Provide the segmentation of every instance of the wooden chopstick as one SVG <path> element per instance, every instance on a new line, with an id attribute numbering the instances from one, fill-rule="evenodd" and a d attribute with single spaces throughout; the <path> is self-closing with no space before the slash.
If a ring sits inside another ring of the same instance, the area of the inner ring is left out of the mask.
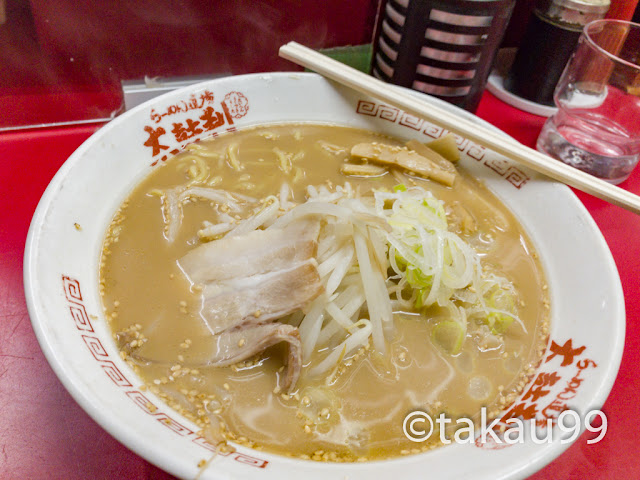
<path id="1" fill-rule="evenodd" d="M 328 78 L 362 93 L 382 100 L 411 114 L 442 127 L 549 177 L 640 215 L 640 197 L 630 192 L 552 158 L 524 145 L 509 137 L 504 137 L 489 129 L 448 111 L 437 105 L 428 102 L 397 89 L 390 88 L 388 84 L 341 63 L 295 42 L 290 42 L 280 48 L 279 55 L 284 58 L 318 73 Z"/>

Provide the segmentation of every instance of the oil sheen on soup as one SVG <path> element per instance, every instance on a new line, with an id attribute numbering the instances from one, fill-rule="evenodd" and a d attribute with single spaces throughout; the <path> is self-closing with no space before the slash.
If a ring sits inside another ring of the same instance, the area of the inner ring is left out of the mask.
<path id="1" fill-rule="evenodd" d="M 222 449 L 237 444 L 290 456 L 323 461 L 363 461 L 416 453 L 439 446 L 437 434 L 423 443 L 409 442 L 403 431 L 403 419 L 413 410 L 477 420 L 483 407 L 491 418 L 500 415 L 522 391 L 546 347 L 549 305 L 544 275 L 531 242 L 509 210 L 478 181 L 446 159 L 441 145 L 410 144 L 368 131 L 331 125 L 294 124 L 245 129 L 193 144 L 154 170 L 122 203 L 106 233 L 101 259 L 100 288 L 106 316 L 122 356 L 137 373 L 147 389 L 201 428 L 204 437 Z M 423 166 L 424 157 L 436 155 Z"/>

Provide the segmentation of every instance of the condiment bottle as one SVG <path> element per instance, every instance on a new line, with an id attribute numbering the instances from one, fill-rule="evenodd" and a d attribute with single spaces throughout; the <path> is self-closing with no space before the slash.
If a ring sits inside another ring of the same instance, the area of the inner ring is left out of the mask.
<path id="1" fill-rule="evenodd" d="M 568 61 L 576 47 L 579 37 L 584 26 L 591 21 L 603 18 L 609 9 L 610 0 L 539 0 L 534 7 L 527 29 L 510 70 L 505 79 L 505 89 L 516 95 L 539 104 L 554 106 L 553 95 L 557 83 Z"/>

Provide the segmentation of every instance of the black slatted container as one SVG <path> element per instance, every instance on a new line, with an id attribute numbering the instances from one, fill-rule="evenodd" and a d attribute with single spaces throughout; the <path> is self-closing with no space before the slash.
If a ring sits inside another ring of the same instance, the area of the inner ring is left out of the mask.
<path id="1" fill-rule="evenodd" d="M 453 1 L 423 0 L 388 0 L 381 3 L 374 41 L 371 74 L 387 82 L 406 87 L 436 96 L 472 112 L 477 108 L 496 54 L 515 4 L 515 0 L 457 0 Z"/>

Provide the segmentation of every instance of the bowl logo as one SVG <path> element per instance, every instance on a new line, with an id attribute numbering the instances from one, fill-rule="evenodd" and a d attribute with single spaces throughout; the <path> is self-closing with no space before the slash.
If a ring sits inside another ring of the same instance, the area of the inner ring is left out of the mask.
<path id="1" fill-rule="evenodd" d="M 220 133 L 221 128 L 227 126 L 226 131 L 235 131 L 234 119 L 239 119 L 245 116 L 249 110 L 249 102 L 246 96 L 240 92 L 234 91 L 227 93 L 218 106 L 215 102 L 215 94 L 208 90 L 204 90 L 200 95 L 193 94 L 187 99 L 176 102 L 159 111 L 153 108 L 150 113 L 151 125 L 146 125 L 142 128 L 146 134 L 146 138 L 142 145 L 149 148 L 153 161 L 150 165 L 154 166 L 160 161 L 166 161 L 170 155 L 175 155 L 187 145 L 207 136 L 214 136 Z"/>
<path id="2" fill-rule="evenodd" d="M 561 344 L 551 340 L 548 350 L 548 354 L 539 370 L 523 391 L 521 398 L 511 406 L 503 416 L 493 424 L 494 433 L 476 438 L 475 445 L 480 448 L 491 449 L 501 449 L 513 444 L 503 441 L 505 430 L 512 426 L 510 422 L 516 419 L 532 422 L 535 427 L 550 430 L 556 425 L 563 433 L 567 432 L 564 419 L 568 413 L 572 413 L 571 402 L 578 394 L 583 382 L 588 381 L 591 370 L 598 367 L 598 363 L 582 354 L 588 349 L 585 345 L 576 347 L 570 338 Z M 605 432 L 597 438 L 598 442 L 607 431 L 606 418 L 604 428 L 592 429 L 588 420 L 597 412 L 602 420 L 603 415 L 598 410 L 583 412 L 586 429 L 591 432 Z M 587 443 L 595 443 L 592 439 Z M 550 432 L 548 438 L 552 439 Z"/>
<path id="3" fill-rule="evenodd" d="M 237 119 L 242 117 L 248 113 L 249 107 L 249 103 L 246 97 L 242 93 L 233 91 L 227 94 L 223 102 L 222 101 L 223 108 L 227 108 L 230 115 Z"/>

